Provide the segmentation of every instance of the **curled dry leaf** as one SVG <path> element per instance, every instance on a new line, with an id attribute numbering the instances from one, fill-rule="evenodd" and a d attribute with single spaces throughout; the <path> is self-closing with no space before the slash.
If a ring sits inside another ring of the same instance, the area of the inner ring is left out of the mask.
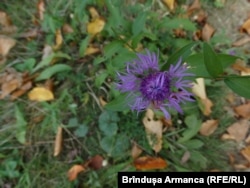
<path id="1" fill-rule="evenodd" d="M 139 157 L 142 152 L 142 150 L 135 141 L 134 143 L 133 141 L 133 145 L 131 151 L 131 155 L 133 159 L 135 159 Z"/>
<path id="2" fill-rule="evenodd" d="M 231 45 L 234 47 L 239 47 L 244 45 L 250 42 L 250 36 L 245 36 L 241 38 L 236 41 Z"/>
<path id="3" fill-rule="evenodd" d="M 152 149 L 157 153 L 162 149 L 162 137 L 163 125 L 162 121 L 154 119 L 154 113 L 151 109 L 147 109 L 146 113 L 143 119 L 143 123 L 146 131 L 147 137 L 147 138 Z"/>
<path id="4" fill-rule="evenodd" d="M 162 1 L 167 8 L 171 11 L 174 11 L 175 7 L 175 0 L 162 0 Z"/>
<path id="5" fill-rule="evenodd" d="M 45 5 L 44 0 L 39 0 L 37 4 L 37 10 L 39 19 L 42 20 L 44 19 Z"/>
<path id="6" fill-rule="evenodd" d="M 242 105 L 240 105 L 234 108 L 234 110 L 237 115 L 238 116 L 242 117 L 246 119 L 250 119 L 250 102 L 247 103 Z"/>
<path id="7" fill-rule="evenodd" d="M 64 24 L 62 30 L 64 34 L 69 34 L 74 32 L 73 28 L 68 24 Z"/>
<path id="8" fill-rule="evenodd" d="M 242 60 L 238 60 L 231 66 L 232 68 L 233 69 L 237 71 L 239 71 L 242 76 L 246 75 L 250 75 L 250 68 L 246 67 L 246 63 Z"/>
<path id="9" fill-rule="evenodd" d="M 85 170 L 85 168 L 81 165 L 75 165 L 73 166 L 72 166 L 69 170 L 67 174 L 69 182 L 70 181 L 74 181 L 77 177 L 80 172 L 84 172 Z"/>
<path id="10" fill-rule="evenodd" d="M 134 160 L 134 165 L 137 170 L 146 170 L 161 169 L 165 169 L 167 166 L 167 162 L 163 159 L 159 157 L 154 157 L 146 156 L 142 156 L 144 157 L 140 157 Z"/>
<path id="11" fill-rule="evenodd" d="M 211 113 L 212 112 L 211 109 L 213 105 L 212 101 L 207 97 L 206 91 L 205 87 L 204 78 L 197 78 L 195 83 L 193 83 L 192 92 L 199 98 L 202 105 L 202 111 L 205 116 L 209 116 Z"/>
<path id="12" fill-rule="evenodd" d="M 4 57 L 7 56 L 10 50 L 10 49 L 14 47 L 16 43 L 16 40 L 13 39 L 9 37 L 2 35 L 0 35 L 0 55 Z"/>
<path id="13" fill-rule="evenodd" d="M 250 146 L 249 146 L 245 147 L 245 148 L 241 150 L 241 153 L 248 162 L 250 162 Z"/>
<path id="14" fill-rule="evenodd" d="M 107 100 L 106 102 L 102 96 L 100 96 L 99 99 L 100 104 L 103 108 L 107 103 Z"/>
<path id="15" fill-rule="evenodd" d="M 12 34 L 16 32 L 17 31 L 17 27 L 13 25 L 11 20 L 9 16 L 7 15 L 8 14 L 2 11 L 0 11 L 0 33 L 3 34 Z"/>
<path id="16" fill-rule="evenodd" d="M 210 119 L 212 120 L 208 120 L 202 123 L 201 127 L 199 131 L 200 134 L 204 136 L 208 136 L 214 133 L 215 130 L 217 129 L 219 122 L 218 120 Z"/>
<path id="17" fill-rule="evenodd" d="M 202 39 L 205 41 L 209 41 L 211 37 L 212 37 L 215 32 L 215 29 L 209 24 L 207 23 L 203 26 L 202 31 Z"/>
<path id="18" fill-rule="evenodd" d="M 239 142 L 244 140 L 245 139 L 247 134 L 250 127 L 250 122 L 247 120 L 241 120 L 233 124 L 229 127 L 227 129 L 228 134 L 229 132 L 230 137 L 227 137 L 233 139 Z"/>
<path id="19" fill-rule="evenodd" d="M 193 11 L 201 9 L 201 5 L 199 0 L 194 0 L 192 4 L 189 6 L 187 12 L 188 10 L 188 14 L 192 14 Z"/>
<path id="20" fill-rule="evenodd" d="M 36 101 L 49 101 L 54 99 L 54 96 L 52 92 L 48 89 L 44 87 L 38 86 L 40 87 L 36 87 L 31 90 L 28 94 L 28 98 L 31 100 Z"/>
<path id="21" fill-rule="evenodd" d="M 250 35 L 250 18 L 246 20 L 243 24 L 240 29 L 240 32 L 244 32 Z"/>
<path id="22" fill-rule="evenodd" d="M 54 156 L 58 156 L 60 153 L 62 149 L 62 145 L 63 133 L 63 129 L 60 125 L 57 129 L 57 132 L 54 145 Z"/>

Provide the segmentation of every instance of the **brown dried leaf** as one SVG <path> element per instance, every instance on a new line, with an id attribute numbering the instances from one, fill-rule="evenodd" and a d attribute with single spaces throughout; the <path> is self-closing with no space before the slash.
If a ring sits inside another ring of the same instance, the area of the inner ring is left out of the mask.
<path id="1" fill-rule="evenodd" d="M 67 174 L 69 182 L 70 181 L 74 181 L 77 177 L 79 173 L 85 171 L 85 168 L 81 165 L 76 165 L 72 166 L 69 170 Z"/>
<path id="2" fill-rule="evenodd" d="M 69 34 L 74 32 L 73 28 L 68 24 L 64 24 L 62 30 L 64 34 Z"/>
<path id="3" fill-rule="evenodd" d="M 49 101 L 54 99 L 54 96 L 52 92 L 48 89 L 44 87 L 38 86 L 40 87 L 36 87 L 31 90 L 28 94 L 28 98 L 31 100 L 36 101 Z"/>
<path id="4" fill-rule="evenodd" d="M 162 0 L 163 4 L 168 8 L 169 8 L 170 11 L 173 11 L 175 8 L 175 0 Z"/>
<path id="5" fill-rule="evenodd" d="M 152 157 L 148 156 L 145 156 L 138 158 L 134 160 L 134 165 L 137 170 L 146 170 L 161 169 L 165 169 L 167 166 L 167 162 L 163 159 L 159 157 Z"/>
<path id="6" fill-rule="evenodd" d="M 162 137 L 163 125 L 162 121 L 158 120 L 154 120 L 154 113 L 151 109 L 147 109 L 146 113 L 143 119 L 143 123 L 146 130 L 147 138 L 151 147 L 154 151 L 158 153 L 162 148 Z"/>
<path id="7" fill-rule="evenodd" d="M 243 141 L 246 137 L 248 131 L 250 127 L 250 125 L 249 121 L 245 120 L 241 120 L 233 124 L 229 127 L 228 126 L 227 131 L 231 137 L 232 138 L 238 142 Z"/>
<path id="8" fill-rule="evenodd" d="M 185 164 L 190 158 L 191 155 L 189 151 L 185 151 L 185 152 L 182 157 L 181 160 L 181 164 Z"/>
<path id="9" fill-rule="evenodd" d="M 8 27 L 8 26 L 12 25 L 10 17 L 8 16 L 6 12 L 0 11 L 0 25 L 4 27 Z"/>
<path id="10" fill-rule="evenodd" d="M 245 36 L 236 41 L 231 45 L 234 47 L 239 47 L 244 45 L 250 42 L 250 36 Z"/>
<path id="11" fill-rule="evenodd" d="M 43 49 L 43 53 L 42 60 L 46 58 L 53 53 L 53 48 L 49 45 L 45 44 L 45 45 Z"/>
<path id="12" fill-rule="evenodd" d="M 246 20 L 243 24 L 240 29 L 240 32 L 244 32 L 250 35 L 250 18 Z"/>
<path id="13" fill-rule="evenodd" d="M 19 97 L 26 93 L 28 90 L 32 88 L 32 83 L 33 82 L 29 81 L 25 83 L 20 87 L 21 88 L 15 91 L 11 94 L 11 100 L 14 100 Z"/>
<path id="14" fill-rule="evenodd" d="M 103 29 L 105 25 L 105 21 L 101 18 L 97 18 L 99 19 L 95 19 L 94 21 L 88 23 L 87 26 L 87 32 L 92 35 L 95 35 L 101 32 Z"/>
<path id="15" fill-rule="evenodd" d="M 250 146 L 248 146 L 246 147 L 239 152 L 244 156 L 245 160 L 246 158 L 249 163 L 250 161 Z"/>
<path id="16" fill-rule="evenodd" d="M 106 102 L 102 96 L 100 96 L 99 99 L 100 104 L 103 108 L 107 103 L 107 100 Z"/>
<path id="17" fill-rule="evenodd" d="M 210 24 L 206 23 L 202 29 L 202 39 L 205 41 L 209 41 L 210 39 L 213 35 L 215 31 L 215 30 Z"/>
<path id="18" fill-rule="evenodd" d="M 63 133 L 63 129 L 60 125 L 57 129 L 57 132 L 54 145 L 54 155 L 55 157 L 59 155 L 62 149 L 62 145 Z"/>
<path id="19" fill-rule="evenodd" d="M 211 114 L 213 105 L 212 101 L 210 99 L 206 98 L 207 99 L 201 99 L 202 107 L 203 105 L 202 111 L 205 116 L 209 116 Z"/>
<path id="20" fill-rule="evenodd" d="M 37 6 L 38 16 L 41 21 L 42 20 L 44 19 L 45 5 L 44 0 L 39 0 L 38 4 L 37 2 Z"/>
<path id="21" fill-rule="evenodd" d="M 247 144 L 250 144 L 250 133 L 245 140 L 246 145 Z"/>
<path id="22" fill-rule="evenodd" d="M 93 157 L 89 160 L 88 165 L 89 167 L 95 169 L 93 170 L 97 170 L 103 167 L 103 157 L 99 155 L 97 155 Z"/>
<path id="23" fill-rule="evenodd" d="M 135 159 L 139 157 L 142 152 L 142 150 L 135 141 L 134 143 L 133 141 L 133 145 L 131 151 L 131 155 L 133 159 Z"/>
<path id="24" fill-rule="evenodd" d="M 21 82 L 18 78 L 15 78 L 11 80 L 2 84 L 1 89 L 2 92 L 1 93 L 0 99 L 2 99 L 8 95 L 12 94 L 10 93 L 12 92 L 18 88 L 19 86 L 20 88 Z"/>
<path id="25" fill-rule="evenodd" d="M 242 117 L 246 119 L 250 119 L 250 102 L 247 103 L 242 105 L 240 105 L 234 108 L 234 110 L 238 116 Z"/>
<path id="26" fill-rule="evenodd" d="M 221 138 L 223 140 L 235 140 L 235 137 L 232 135 L 226 133 L 222 135 Z"/>
<path id="27" fill-rule="evenodd" d="M 212 120 L 208 120 L 202 123 L 201 127 L 199 131 L 200 134 L 204 136 L 208 136 L 214 133 L 215 130 L 217 129 L 219 122 L 218 120 L 210 119 Z"/>
<path id="28" fill-rule="evenodd" d="M 10 49 L 14 47 L 16 43 L 16 40 L 15 40 L 11 38 L 6 36 L 0 35 L 0 56 L 7 56 L 10 50 Z"/>
<path id="29" fill-rule="evenodd" d="M 191 3 L 191 7 L 190 5 L 188 9 L 187 8 L 188 15 L 192 14 L 195 10 L 197 10 L 201 9 L 201 5 L 199 0 L 194 0 L 192 4 Z"/>

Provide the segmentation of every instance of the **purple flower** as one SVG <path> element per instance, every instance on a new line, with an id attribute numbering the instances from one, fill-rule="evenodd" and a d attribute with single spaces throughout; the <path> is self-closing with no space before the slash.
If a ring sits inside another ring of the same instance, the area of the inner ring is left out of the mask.
<path id="1" fill-rule="evenodd" d="M 168 109 L 174 109 L 180 113 L 182 113 L 182 110 L 180 104 L 186 101 L 194 101 L 191 97 L 193 95 L 187 89 L 191 87 L 191 81 L 184 78 L 187 76 L 193 76 L 193 74 L 187 73 L 187 66 L 182 64 L 181 57 L 176 65 L 170 65 L 169 70 L 165 71 L 160 71 L 158 63 L 158 57 L 155 53 L 151 53 L 147 50 L 147 54 L 137 54 L 137 59 L 133 60 L 133 62 L 128 62 L 126 65 L 126 73 L 118 73 L 118 80 L 120 80 L 116 84 L 117 89 L 124 93 L 125 92 L 129 93 L 128 98 L 129 103 L 128 104 L 132 110 L 136 110 L 138 112 L 145 110 L 147 108 L 151 108 L 157 110 L 161 110 L 167 119 L 171 118 Z"/>

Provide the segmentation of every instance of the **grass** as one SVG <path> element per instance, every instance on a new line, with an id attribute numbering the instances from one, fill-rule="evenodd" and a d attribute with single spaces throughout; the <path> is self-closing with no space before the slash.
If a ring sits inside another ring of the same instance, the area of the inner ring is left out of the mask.
<path id="1" fill-rule="evenodd" d="M 187 19 L 180 21 L 177 16 L 183 11 L 178 7 L 175 13 L 170 13 L 164 5 L 155 1 L 146 1 L 142 3 L 130 1 L 99 1 L 81 0 L 69 1 L 65 0 L 53 1 L 46 1 L 44 17 L 42 21 L 37 18 L 37 1 L 10 1 L 4 0 L 0 5 L 0 10 L 4 10 L 19 30 L 12 37 L 17 39 L 17 44 L 9 53 L 7 63 L 1 67 L 2 74 L 8 66 L 18 70 L 18 65 L 26 62 L 32 57 L 38 65 L 41 60 L 45 43 L 52 46 L 55 42 L 55 31 L 66 23 L 70 25 L 75 32 L 68 34 L 63 34 L 63 45 L 58 51 L 71 58 L 61 58 L 59 63 L 65 64 L 71 67 L 73 71 L 54 74 L 51 78 L 53 80 L 55 100 L 48 102 L 38 102 L 30 101 L 26 94 L 14 101 L 7 99 L 0 100 L 0 139 L 0 173 L 1 177 L 0 182 L 1 187 L 49 187 L 94 187 L 115 187 L 117 171 L 135 171 L 130 153 L 132 147 L 131 142 L 135 141 L 147 155 L 157 156 L 149 146 L 141 120 L 144 114 L 137 114 L 128 110 L 110 111 L 103 108 L 98 99 L 102 96 L 108 103 L 120 95 L 113 87 L 116 71 L 123 68 L 125 63 L 134 57 L 134 53 L 142 46 L 154 51 L 161 50 L 160 59 L 165 61 L 177 49 L 192 41 L 192 32 L 199 26 Z M 197 102 L 184 106 L 184 115 L 175 114 L 172 129 L 163 134 L 163 150 L 157 154 L 168 162 L 168 168 L 164 171 L 207 171 L 212 169 L 231 170 L 227 162 L 226 150 L 231 147 L 220 141 L 220 136 L 234 119 L 222 110 L 226 103 L 224 96 L 225 88 L 220 85 L 216 86 L 207 84 L 207 92 L 212 101 L 217 101 L 209 118 L 220 119 L 220 127 L 213 136 L 207 137 L 196 134 L 186 142 L 182 143 L 177 142 L 186 129 L 185 119 L 190 115 L 201 121 L 209 119 L 202 114 Z M 106 166 L 97 171 L 89 169 L 79 175 L 75 181 L 71 182 L 67 180 L 67 173 L 72 165 L 85 163 L 89 158 L 96 155 L 101 155 L 108 162 Z M 91 40 L 87 32 L 87 24 L 91 17 L 88 11 L 90 5 L 95 7 L 106 23 L 105 27 L 99 35 Z M 64 127 L 62 151 L 58 157 L 53 157 L 56 131 L 58 126 Z M 171 30 L 178 28 L 180 23 L 187 26 L 187 35 L 182 38 L 175 37 Z M 83 55 L 88 43 L 100 49 L 100 53 L 92 55 Z M 33 38 L 24 38 L 19 36 L 33 28 L 38 28 L 38 35 Z M 181 159 L 185 153 L 189 151 L 190 159 L 182 164 Z M 34 81 L 33 86 L 44 84 L 45 81 Z M 171 21 L 172 26 L 166 27 L 167 22 Z M 38 74 L 49 66 L 37 71 Z M 21 139 L 25 139 L 24 143 L 20 143 Z M 125 47 L 129 46 L 132 50 Z"/>

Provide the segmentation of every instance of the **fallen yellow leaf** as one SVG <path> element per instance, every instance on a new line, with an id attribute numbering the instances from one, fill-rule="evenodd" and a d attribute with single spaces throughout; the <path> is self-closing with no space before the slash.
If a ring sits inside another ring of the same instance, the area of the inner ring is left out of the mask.
<path id="1" fill-rule="evenodd" d="M 97 11 L 94 7 L 89 7 L 89 10 L 92 20 L 94 20 L 100 17 L 98 12 Z"/>
<path id="2" fill-rule="evenodd" d="M 88 47 L 87 48 L 84 54 L 85 55 L 90 55 L 100 52 L 100 49 L 95 47 L 90 47 L 92 46 Z"/>
<path id="3" fill-rule="evenodd" d="M 158 120 L 154 120 L 154 113 L 151 109 L 147 109 L 145 116 L 143 119 L 143 123 L 146 130 L 147 138 L 149 142 L 149 143 L 153 150 L 157 153 L 162 149 L 162 137 L 163 125 L 162 121 Z"/>
<path id="4" fill-rule="evenodd" d="M 75 165 L 71 167 L 67 174 L 68 176 L 68 180 L 71 181 L 75 180 L 80 172 L 86 171 L 85 170 L 85 168 L 81 165 Z"/>
<path id="5" fill-rule="evenodd" d="M 57 132 L 54 145 L 54 156 L 58 156 L 60 154 L 62 147 L 63 130 L 63 129 L 60 125 L 57 130 Z"/>
<path id="6" fill-rule="evenodd" d="M 168 7 L 170 11 L 173 11 L 175 7 L 175 0 L 162 0 L 163 3 Z"/>
<path id="7" fill-rule="evenodd" d="M 88 22 L 87 28 L 87 32 L 92 35 L 95 35 L 101 32 L 103 29 L 105 25 L 105 21 L 103 19 L 99 18 L 97 19 L 96 19 L 93 21 L 89 23 Z"/>
<path id="8" fill-rule="evenodd" d="M 57 29 L 56 32 L 55 37 L 56 37 L 55 41 L 55 45 L 54 45 L 53 49 L 56 50 L 60 49 L 63 43 L 63 38 L 62 34 L 61 29 Z"/>
<path id="9" fill-rule="evenodd" d="M 54 96 L 52 92 L 48 89 L 44 87 L 37 87 L 33 88 L 28 94 L 28 98 L 31 100 L 36 101 L 49 101 L 54 99 Z"/>

